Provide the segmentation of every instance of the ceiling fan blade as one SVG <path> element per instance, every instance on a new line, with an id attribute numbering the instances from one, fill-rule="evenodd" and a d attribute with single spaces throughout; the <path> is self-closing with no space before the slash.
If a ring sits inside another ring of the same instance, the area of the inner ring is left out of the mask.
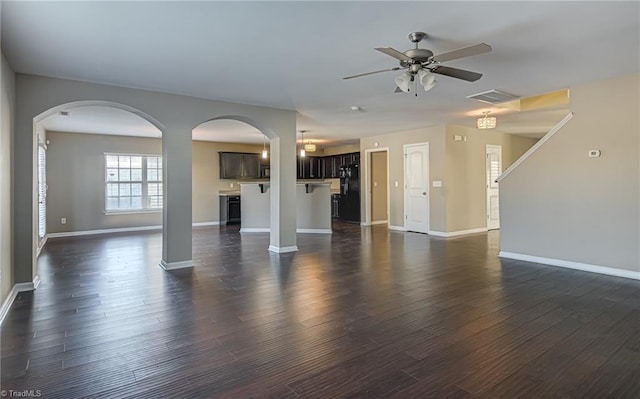
<path id="1" fill-rule="evenodd" d="M 378 73 L 390 71 L 395 71 L 401 69 L 400 67 L 395 67 L 393 68 L 385 69 L 381 70 L 364 73 L 350 76 L 346 77 L 343 77 L 343 79 L 350 79 L 365 76 Z"/>
<path id="2" fill-rule="evenodd" d="M 412 61 L 412 58 L 399 51 L 389 47 L 385 47 L 381 48 L 376 48 L 374 49 L 390 56 L 402 61 Z"/>
<path id="3" fill-rule="evenodd" d="M 488 45 L 484 43 L 480 43 L 472 46 L 462 48 L 445 53 L 437 55 L 432 58 L 434 62 L 443 62 L 470 56 L 477 55 L 485 53 L 492 51 L 492 48 Z"/>
<path id="4" fill-rule="evenodd" d="M 464 80 L 471 82 L 475 82 L 483 76 L 482 74 L 470 71 L 439 65 L 431 69 L 431 72 Z"/>

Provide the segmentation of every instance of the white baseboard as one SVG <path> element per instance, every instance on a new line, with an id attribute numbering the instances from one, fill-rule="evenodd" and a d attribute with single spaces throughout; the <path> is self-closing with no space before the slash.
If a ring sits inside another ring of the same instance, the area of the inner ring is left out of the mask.
<path id="1" fill-rule="evenodd" d="M 332 234 L 332 230 L 330 229 L 304 229 L 300 228 L 302 229 L 296 229 L 296 233 L 311 233 L 328 234 Z M 270 232 L 270 228 L 241 228 L 239 233 L 261 233 Z"/>
<path id="2" fill-rule="evenodd" d="M 220 222 L 218 221 L 214 221 L 210 222 L 196 222 L 192 223 L 193 228 L 194 227 L 209 226 L 215 226 L 220 225 Z"/>
<path id="3" fill-rule="evenodd" d="M 7 297 L 2 304 L 0 308 L 0 325 L 1 325 L 9 311 L 14 301 L 18 294 L 18 292 L 15 285 L 14 286 L 10 291 Z"/>
<path id="4" fill-rule="evenodd" d="M 589 272 L 639 280 L 640 280 L 640 271 L 637 272 L 628 270 L 614 268 L 583 263 L 549 258 L 535 256 L 510 252 L 500 251 L 498 255 L 499 257 L 536 263 L 567 268 Z"/>
<path id="5" fill-rule="evenodd" d="M 141 231 L 154 230 L 162 230 L 162 225 L 156 225 L 152 226 L 144 226 L 121 228 L 115 228 L 94 230 L 78 231 L 65 232 L 55 233 L 49 233 L 48 236 L 50 238 L 67 237 L 78 236 L 90 235 L 103 234 L 125 232 Z"/>
<path id="6" fill-rule="evenodd" d="M 332 230 L 330 229 L 297 229 L 296 232 L 299 233 L 304 233 L 327 234 L 332 234 Z"/>
<path id="7" fill-rule="evenodd" d="M 1 325 L 9 311 L 15 299 L 20 292 L 34 291 L 39 286 L 40 282 L 40 278 L 36 275 L 33 282 L 21 283 L 16 283 L 12 288 L 7 297 L 3 302 L 0 308 L 0 325 Z"/>
<path id="8" fill-rule="evenodd" d="M 471 234 L 479 233 L 488 231 L 486 227 L 481 227 L 483 228 L 478 228 L 451 232 L 429 231 L 428 232 L 429 235 L 448 238 L 453 237 Z"/>
<path id="9" fill-rule="evenodd" d="M 296 246 L 281 247 L 277 247 L 272 245 L 270 245 L 268 249 L 270 251 L 276 253 L 283 253 L 294 252 L 298 251 L 298 247 Z"/>
<path id="10" fill-rule="evenodd" d="M 270 232 L 270 228 L 241 228 L 240 231 L 240 233 L 259 233 Z"/>
<path id="11" fill-rule="evenodd" d="M 160 265 L 163 269 L 167 271 L 194 267 L 194 265 L 192 260 L 176 262 L 166 262 L 165 260 L 161 260 Z"/>
<path id="12" fill-rule="evenodd" d="M 36 259 L 40 254 L 46 243 L 48 239 L 48 233 L 47 235 L 46 233 L 37 249 L 36 255 Z"/>
<path id="13" fill-rule="evenodd" d="M 390 230 L 401 231 L 406 231 L 406 228 L 404 226 L 400 226 L 388 225 L 388 229 Z"/>

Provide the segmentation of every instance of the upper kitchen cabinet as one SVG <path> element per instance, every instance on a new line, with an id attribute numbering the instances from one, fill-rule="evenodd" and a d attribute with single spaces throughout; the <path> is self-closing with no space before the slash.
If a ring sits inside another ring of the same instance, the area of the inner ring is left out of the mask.
<path id="1" fill-rule="evenodd" d="M 220 166 L 220 179 L 256 179 L 261 177 L 260 154 L 249 153 L 219 152 Z"/>
<path id="2" fill-rule="evenodd" d="M 323 178 L 323 167 L 322 169 L 323 159 L 320 157 L 312 157 L 308 156 L 304 157 L 297 157 L 297 179 L 314 179 Z"/>

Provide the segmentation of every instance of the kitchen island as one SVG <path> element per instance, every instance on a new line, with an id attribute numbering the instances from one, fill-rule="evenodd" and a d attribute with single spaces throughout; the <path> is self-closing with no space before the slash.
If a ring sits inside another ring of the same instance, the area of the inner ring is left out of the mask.
<path id="1" fill-rule="evenodd" d="M 318 233 L 331 234 L 331 200 L 330 183 L 320 182 L 303 182 L 296 183 L 296 205 L 297 225 L 296 232 L 301 233 Z M 240 233 L 259 232 L 270 232 L 270 183 L 241 183 L 241 228 Z"/>

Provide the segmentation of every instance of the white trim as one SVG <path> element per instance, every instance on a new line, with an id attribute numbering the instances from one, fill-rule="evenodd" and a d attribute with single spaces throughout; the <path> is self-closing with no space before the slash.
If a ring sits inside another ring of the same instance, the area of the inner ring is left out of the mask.
<path id="1" fill-rule="evenodd" d="M 328 234 L 332 234 L 332 229 L 316 229 L 300 228 L 296 229 L 296 233 L 311 233 Z M 271 232 L 270 228 L 241 228 L 239 233 L 262 233 Z"/>
<path id="2" fill-rule="evenodd" d="M 8 313 L 14 301 L 18 294 L 18 290 L 17 290 L 15 285 L 13 286 L 7 297 L 2 304 L 0 308 L 0 325 L 1 325 Z"/>
<path id="3" fill-rule="evenodd" d="M 386 220 L 381 220 L 377 221 L 373 221 L 369 224 L 372 225 L 381 225 L 386 224 L 389 222 Z"/>
<path id="4" fill-rule="evenodd" d="M 388 230 L 402 231 L 406 231 L 406 228 L 404 226 L 400 226 L 388 225 Z"/>
<path id="5" fill-rule="evenodd" d="M 48 233 L 49 238 L 67 237 L 88 235 L 103 234 L 125 232 L 139 231 L 156 230 L 162 230 L 162 225 L 156 225 L 152 226 L 144 226 L 121 228 L 103 229 L 95 230 L 77 231 L 54 233 Z"/>
<path id="6" fill-rule="evenodd" d="M 162 259 L 159 264 L 161 268 L 167 271 L 179 269 L 190 268 L 194 266 L 193 261 L 191 260 L 176 262 L 167 262 L 163 259 Z"/>
<path id="7" fill-rule="evenodd" d="M 573 116 L 573 112 L 570 112 L 555 126 L 518 159 L 501 174 L 496 180 L 499 183 L 524 161 L 530 156 L 541 146 L 563 127 Z"/>
<path id="8" fill-rule="evenodd" d="M 371 226 L 371 224 L 365 221 L 364 221 L 360 223 L 360 225 L 365 227 L 370 226 Z"/>
<path id="9" fill-rule="evenodd" d="M 241 228 L 239 232 L 242 233 L 259 233 L 270 232 L 270 228 L 243 228 L 245 227 Z"/>
<path id="10" fill-rule="evenodd" d="M 48 234 L 45 234 L 45 235 L 40 242 L 37 248 L 36 254 L 36 258 L 39 257 L 40 254 L 42 250 L 47 242 L 48 238 Z"/>
<path id="11" fill-rule="evenodd" d="M 121 215 L 142 214 L 147 214 L 162 213 L 163 209 L 161 208 L 141 208 L 143 209 L 125 210 L 107 210 L 103 211 L 104 215 L 109 216 Z"/>
<path id="12" fill-rule="evenodd" d="M 270 245 L 268 249 L 270 251 L 276 253 L 285 253 L 294 252 L 298 251 L 298 247 L 296 246 L 281 247 L 277 247 L 273 245 Z"/>
<path id="13" fill-rule="evenodd" d="M 328 234 L 332 234 L 332 230 L 330 229 L 297 229 L 296 232 L 299 233 L 309 233 Z"/>
<path id="14" fill-rule="evenodd" d="M 1 325 L 8 313 L 15 299 L 20 292 L 25 292 L 34 291 L 38 287 L 40 283 L 40 279 L 38 275 L 36 275 L 33 282 L 19 283 L 14 284 L 7 297 L 3 302 L 0 308 L 0 325 Z"/>
<path id="15" fill-rule="evenodd" d="M 499 257 L 511 259 L 538 263 L 548 265 L 567 268 L 589 272 L 602 274 L 632 279 L 640 280 L 640 271 L 634 271 L 608 267 L 577 262 L 562 260 L 515 253 L 500 251 L 498 255 Z"/>
<path id="16" fill-rule="evenodd" d="M 211 226 L 221 225 L 219 221 L 212 221 L 210 222 L 196 222 L 192 223 L 192 227 Z"/>
<path id="17" fill-rule="evenodd" d="M 431 231 L 431 230 L 427 233 L 430 235 L 447 238 L 465 235 L 479 233 L 486 232 L 489 230 L 485 227 L 480 227 L 482 228 L 478 228 L 458 231 L 449 232 Z"/>

